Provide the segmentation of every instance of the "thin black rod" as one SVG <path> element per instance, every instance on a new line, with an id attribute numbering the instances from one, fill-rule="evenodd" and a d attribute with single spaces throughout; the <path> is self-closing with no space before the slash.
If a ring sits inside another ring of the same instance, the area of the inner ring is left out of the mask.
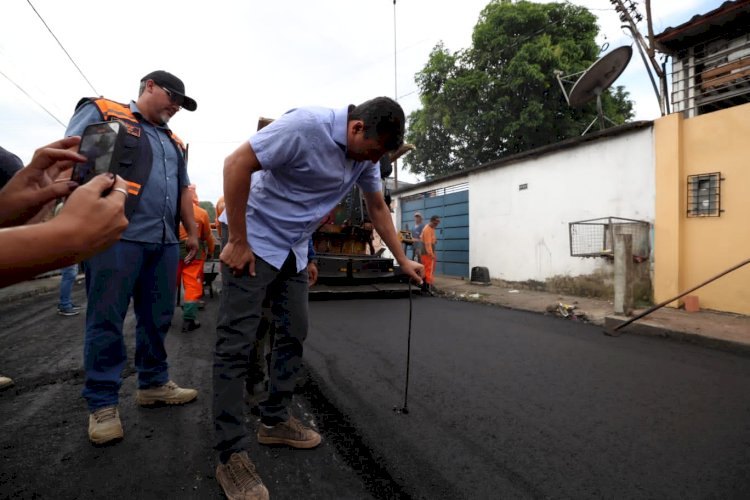
<path id="1" fill-rule="evenodd" d="M 698 285 L 693 287 L 688 290 L 683 292 L 676 296 L 662 302 L 650 308 L 627 321 L 619 325 L 612 330 L 616 331 L 619 330 L 641 318 L 690 293 L 743 266 L 750 263 L 750 258 L 716 275 Z"/>
<path id="2" fill-rule="evenodd" d="M 409 280 L 409 284 L 408 288 L 409 292 L 409 315 L 408 326 L 407 349 L 406 376 L 405 382 L 404 397 L 404 403 L 402 411 L 407 414 L 408 410 L 408 393 L 410 369 L 410 348 L 411 342 L 412 320 L 412 293 L 411 280 Z"/>

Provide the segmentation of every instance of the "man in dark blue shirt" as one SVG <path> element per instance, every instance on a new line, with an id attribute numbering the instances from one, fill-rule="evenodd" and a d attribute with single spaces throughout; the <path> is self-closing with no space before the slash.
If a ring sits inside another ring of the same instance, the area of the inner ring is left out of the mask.
<path id="1" fill-rule="evenodd" d="M 138 375 L 137 402 L 144 407 L 159 404 L 183 404 L 196 399 L 197 390 L 181 388 L 169 378 L 165 339 L 174 313 L 179 246 L 177 219 L 181 219 L 187 231 L 188 262 L 197 253 L 198 241 L 191 196 L 187 190 L 190 182 L 181 145 L 166 124 L 181 109 L 196 110 L 196 102 L 185 95 L 185 87 L 180 79 L 165 71 L 155 71 L 141 78 L 138 100 L 126 105 L 100 98 L 82 100 L 69 124 L 66 135 L 80 135 L 89 124 L 109 119 L 125 121 L 127 146 L 138 154 L 135 161 L 127 166 L 126 171 L 145 172 L 146 180 L 142 183 L 128 182 L 129 195 L 137 197 L 137 204 L 129 215 L 129 226 L 118 243 L 88 260 L 85 265 L 87 298 L 86 331 L 84 349 L 85 384 L 82 393 L 89 407 L 89 440 L 98 445 L 121 439 L 123 431 L 117 408 L 122 371 L 127 359 L 122 328 L 132 298 L 137 319 L 135 365 Z"/>

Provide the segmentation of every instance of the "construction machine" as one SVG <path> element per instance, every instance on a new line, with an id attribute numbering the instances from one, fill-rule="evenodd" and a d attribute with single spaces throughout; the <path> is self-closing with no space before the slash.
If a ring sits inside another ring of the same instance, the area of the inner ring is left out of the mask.
<path id="1" fill-rule="evenodd" d="M 356 185 L 352 190 L 330 213 L 313 234 L 313 245 L 315 250 L 318 269 L 318 284 L 310 289 L 311 298 L 333 295 L 338 296 L 348 295 L 355 296 L 376 294 L 381 295 L 399 295 L 408 293 L 408 277 L 400 271 L 393 258 L 384 256 L 385 246 L 376 250 L 374 239 L 376 235 L 372 222 L 369 220 L 363 196 Z M 415 148 L 410 144 L 405 144 L 396 151 L 383 156 L 380 161 L 380 174 L 383 181 L 383 194 L 386 204 L 390 206 L 390 191 L 385 180 L 391 175 L 394 161 Z"/>

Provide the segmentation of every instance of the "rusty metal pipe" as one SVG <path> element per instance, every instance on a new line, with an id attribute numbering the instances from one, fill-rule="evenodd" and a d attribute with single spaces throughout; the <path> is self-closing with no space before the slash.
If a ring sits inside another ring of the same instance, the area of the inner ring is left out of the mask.
<path id="1" fill-rule="evenodd" d="M 652 307 L 630 319 L 624 322 L 612 329 L 605 329 L 603 334 L 610 336 L 616 337 L 621 334 L 620 330 L 632 323 L 648 315 L 670 303 L 706 285 L 727 274 L 744 266 L 750 262 L 750 258 L 743 261 L 720 273 L 712 277 L 698 285 L 676 296 L 662 302 Z"/>

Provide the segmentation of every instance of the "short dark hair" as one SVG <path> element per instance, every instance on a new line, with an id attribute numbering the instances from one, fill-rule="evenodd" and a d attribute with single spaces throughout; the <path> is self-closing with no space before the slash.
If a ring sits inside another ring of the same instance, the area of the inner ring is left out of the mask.
<path id="1" fill-rule="evenodd" d="M 349 114 L 349 120 L 360 120 L 364 122 L 364 132 L 366 138 L 384 137 L 386 150 L 393 151 L 399 148 L 403 143 L 405 124 L 405 114 L 400 105 L 394 100 L 388 97 L 377 97 L 354 107 Z"/>
<path id="2" fill-rule="evenodd" d="M 441 220 L 441 217 L 437 215 L 432 215 L 430 218 L 430 220 L 431 222 L 436 220 L 439 221 Z"/>

